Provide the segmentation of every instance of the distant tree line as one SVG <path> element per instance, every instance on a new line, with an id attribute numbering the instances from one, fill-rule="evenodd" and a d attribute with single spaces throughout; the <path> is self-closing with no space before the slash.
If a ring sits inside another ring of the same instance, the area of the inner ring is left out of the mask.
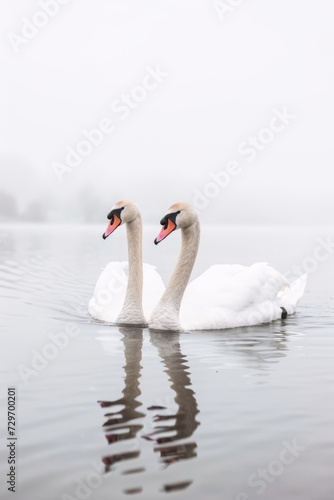
<path id="1" fill-rule="evenodd" d="M 65 199 L 51 198 L 46 201 L 40 199 L 29 201 L 26 205 L 23 210 L 19 209 L 18 202 L 14 195 L 4 190 L 0 190 L 0 222 L 19 221 L 42 222 L 70 222 L 89 223 L 100 222 L 105 217 L 111 208 L 106 202 L 93 192 L 89 186 L 85 186 L 76 193 L 76 194 Z"/>

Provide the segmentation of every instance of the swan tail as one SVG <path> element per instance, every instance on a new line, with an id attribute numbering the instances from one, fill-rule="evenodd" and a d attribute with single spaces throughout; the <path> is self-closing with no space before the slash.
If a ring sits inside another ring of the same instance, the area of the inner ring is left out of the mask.
<path id="1" fill-rule="evenodd" d="M 306 287 L 307 281 L 307 274 L 304 274 L 292 282 L 291 284 L 280 291 L 277 297 L 280 307 L 285 309 L 288 314 L 293 314 L 299 301 L 303 295 Z"/>

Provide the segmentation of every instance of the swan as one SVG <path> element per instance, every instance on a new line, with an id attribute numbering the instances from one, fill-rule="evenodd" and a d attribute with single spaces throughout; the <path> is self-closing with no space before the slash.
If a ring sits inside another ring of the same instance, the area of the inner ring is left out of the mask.
<path id="1" fill-rule="evenodd" d="M 153 311 L 149 321 L 149 329 L 178 331 L 187 330 L 207 330 L 231 328 L 252 325 L 269 322 L 295 312 L 297 304 L 305 289 L 307 276 L 302 276 L 290 284 L 284 276 L 266 263 L 256 263 L 248 267 L 241 265 L 214 265 L 187 286 L 198 251 L 200 236 L 200 227 L 198 215 L 194 208 L 189 203 L 176 203 L 169 208 L 166 215 L 161 219 L 160 223 L 163 227 L 154 242 L 158 244 L 175 230 L 181 229 L 182 239 L 181 251 L 174 271 L 164 293 Z"/>
<path id="2" fill-rule="evenodd" d="M 145 326 L 158 298 L 162 295 L 165 288 L 162 280 L 154 266 L 142 263 L 142 218 L 138 207 L 131 200 L 121 200 L 114 205 L 107 217 L 110 221 L 103 236 L 105 240 L 119 226 L 126 223 L 128 247 L 128 262 L 109 262 L 102 272 L 95 285 L 94 294 L 89 303 L 88 308 L 89 313 L 93 318 L 101 321 L 114 323 Z"/>

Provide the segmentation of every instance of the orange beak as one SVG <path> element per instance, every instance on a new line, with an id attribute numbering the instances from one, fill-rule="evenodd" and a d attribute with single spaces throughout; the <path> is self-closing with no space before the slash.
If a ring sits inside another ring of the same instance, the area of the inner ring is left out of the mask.
<path id="1" fill-rule="evenodd" d="M 172 232 L 176 229 L 176 224 L 175 224 L 169 219 L 167 219 L 167 226 L 164 226 L 157 237 L 154 241 L 154 242 L 156 245 L 162 241 L 164 239 Z"/>
<path id="2" fill-rule="evenodd" d="M 112 220 L 108 226 L 104 234 L 102 235 L 103 239 L 106 239 L 111 233 L 115 231 L 115 230 L 121 223 L 122 222 L 120 218 L 116 215 L 114 215 Z"/>

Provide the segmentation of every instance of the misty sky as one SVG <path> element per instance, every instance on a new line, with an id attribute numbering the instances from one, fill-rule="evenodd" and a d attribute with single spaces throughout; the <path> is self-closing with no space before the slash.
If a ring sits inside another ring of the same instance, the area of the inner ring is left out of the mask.
<path id="1" fill-rule="evenodd" d="M 116 200 L 131 197 L 142 209 L 145 220 L 158 221 L 169 205 L 177 201 L 188 201 L 197 204 L 204 222 L 235 223 L 331 223 L 334 205 L 333 199 L 334 33 L 333 27 L 334 5 L 333 0 L 271 0 L 245 0 L 235 7 L 224 8 L 238 2 L 202 0 L 91 0 L 52 0 L 2 0 L 0 21 L 1 93 L 1 189 L 17 194 L 21 206 L 37 197 L 53 203 L 61 215 L 64 201 L 88 186 L 102 202 L 106 215 Z M 45 26 L 36 28 L 32 20 Z M 98 127 L 104 131 L 92 133 Z"/>

